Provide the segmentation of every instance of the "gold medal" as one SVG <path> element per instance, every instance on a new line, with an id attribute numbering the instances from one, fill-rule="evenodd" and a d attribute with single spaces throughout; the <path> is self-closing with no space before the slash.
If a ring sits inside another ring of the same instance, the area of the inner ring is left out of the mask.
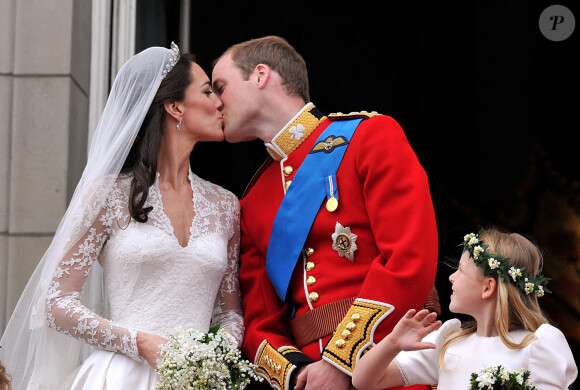
<path id="1" fill-rule="evenodd" d="M 338 200 L 333 196 L 329 198 L 326 203 L 326 207 L 329 212 L 333 212 L 337 209 L 338 205 Z"/>
<path id="2" fill-rule="evenodd" d="M 335 189 L 336 185 L 336 179 L 334 175 L 329 175 L 326 180 L 326 186 L 327 198 L 326 207 L 329 212 L 333 212 L 337 209 L 338 205 L 338 194 Z"/>

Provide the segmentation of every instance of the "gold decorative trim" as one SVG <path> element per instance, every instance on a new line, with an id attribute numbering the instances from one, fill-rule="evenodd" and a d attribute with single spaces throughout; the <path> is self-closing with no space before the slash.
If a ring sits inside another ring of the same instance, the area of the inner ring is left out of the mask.
<path id="1" fill-rule="evenodd" d="M 360 298 L 356 299 L 339 325 L 322 353 L 322 358 L 349 375 L 352 375 L 355 364 L 366 349 L 372 345 L 374 332 L 379 323 L 392 313 L 394 306 L 380 302 Z"/>
<path id="2" fill-rule="evenodd" d="M 337 137 L 332 134 L 323 141 L 318 142 L 313 148 L 310 153 L 314 153 L 321 152 L 329 153 L 333 151 L 337 147 L 346 145 L 348 142 L 344 136 Z"/>
<path id="3" fill-rule="evenodd" d="M 363 118 L 370 118 L 374 116 L 381 115 L 381 114 L 375 111 L 370 112 L 366 111 L 361 111 L 357 112 L 351 112 L 347 114 L 340 112 L 328 114 L 328 118 L 333 119 L 342 119 Z"/>
<path id="4" fill-rule="evenodd" d="M 267 340 L 264 340 L 261 345 L 256 355 L 255 364 L 259 367 L 255 370 L 266 379 L 270 384 L 273 387 L 280 390 L 289 390 L 290 384 L 289 382 L 291 373 L 296 367 L 285 358 L 284 355 L 291 352 L 297 352 L 296 348 L 285 347 L 281 348 L 281 351 L 277 351 Z"/>
<path id="5" fill-rule="evenodd" d="M 316 108 L 313 104 L 310 104 L 294 121 L 286 126 L 271 142 L 266 144 L 267 150 L 274 160 L 279 161 L 286 157 L 300 146 L 308 137 L 326 118 Z"/>
<path id="6" fill-rule="evenodd" d="M 287 347 L 283 347 L 279 348 L 278 352 L 284 356 L 290 353 L 294 353 L 296 352 L 300 353 L 302 352 L 298 349 L 294 347 L 286 346 Z"/>

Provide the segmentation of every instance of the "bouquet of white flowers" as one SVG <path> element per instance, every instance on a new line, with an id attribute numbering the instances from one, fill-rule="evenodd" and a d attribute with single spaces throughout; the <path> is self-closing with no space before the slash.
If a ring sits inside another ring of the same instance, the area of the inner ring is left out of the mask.
<path id="1" fill-rule="evenodd" d="M 161 347 L 161 354 L 162 358 L 158 363 L 157 372 L 159 376 L 159 381 L 156 386 L 156 390 L 228 390 L 232 389 L 239 390 L 244 389 L 252 378 L 260 381 L 264 380 L 254 371 L 257 366 L 242 358 L 235 339 L 217 324 L 206 333 L 202 333 L 192 329 L 185 330 L 179 329 L 176 333 L 169 335 L 167 344 Z"/>
<path id="2" fill-rule="evenodd" d="M 500 365 L 498 366 L 492 366 L 484 368 L 480 373 L 471 373 L 471 378 L 469 390 L 537 390 L 536 387 L 531 385 L 527 382 L 530 375 L 528 370 L 521 369 L 518 371 L 509 371 Z"/>

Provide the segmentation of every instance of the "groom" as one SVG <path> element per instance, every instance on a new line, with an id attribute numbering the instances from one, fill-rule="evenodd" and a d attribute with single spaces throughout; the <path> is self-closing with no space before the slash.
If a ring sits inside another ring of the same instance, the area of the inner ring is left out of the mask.
<path id="1" fill-rule="evenodd" d="M 259 371 L 273 387 L 283 389 L 318 389 L 332 387 L 337 390 L 352 388 L 351 375 L 356 362 L 372 342 L 381 340 L 408 309 L 439 305 L 434 286 L 438 250 L 435 218 L 426 175 L 398 123 L 388 116 L 365 112 L 323 115 L 310 101 L 306 66 L 302 57 L 283 38 L 268 36 L 231 46 L 216 62 L 213 71 L 213 88 L 223 102 L 224 131 L 227 142 L 241 142 L 258 138 L 264 141 L 270 156 L 250 184 L 242 200 L 240 274 L 246 334 L 242 349 L 259 367 Z"/>

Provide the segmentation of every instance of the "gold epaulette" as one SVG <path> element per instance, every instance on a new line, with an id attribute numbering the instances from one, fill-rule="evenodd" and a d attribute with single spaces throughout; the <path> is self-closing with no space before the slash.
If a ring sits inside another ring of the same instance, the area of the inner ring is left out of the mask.
<path id="1" fill-rule="evenodd" d="M 369 112 L 365 111 L 361 111 L 359 112 L 351 112 L 347 114 L 340 112 L 328 114 L 328 118 L 341 120 L 342 119 L 366 118 L 370 118 L 377 115 L 382 115 L 375 111 Z"/>
<path id="2" fill-rule="evenodd" d="M 286 359 L 284 355 L 291 352 L 298 352 L 297 349 L 290 347 L 282 347 L 279 352 L 266 340 L 264 340 L 261 345 L 256 356 L 255 363 L 257 366 L 256 371 L 264 377 L 270 384 L 274 388 L 281 390 L 290 390 L 290 375 L 296 366 Z"/>
<path id="3" fill-rule="evenodd" d="M 365 350 L 372 346 L 374 332 L 379 323 L 392 313 L 395 307 L 384 303 L 358 298 L 353 303 L 343 320 L 338 326 L 332 337 L 326 346 L 322 354 L 322 358 L 347 374 L 351 376 L 356 363 L 360 358 Z"/>

